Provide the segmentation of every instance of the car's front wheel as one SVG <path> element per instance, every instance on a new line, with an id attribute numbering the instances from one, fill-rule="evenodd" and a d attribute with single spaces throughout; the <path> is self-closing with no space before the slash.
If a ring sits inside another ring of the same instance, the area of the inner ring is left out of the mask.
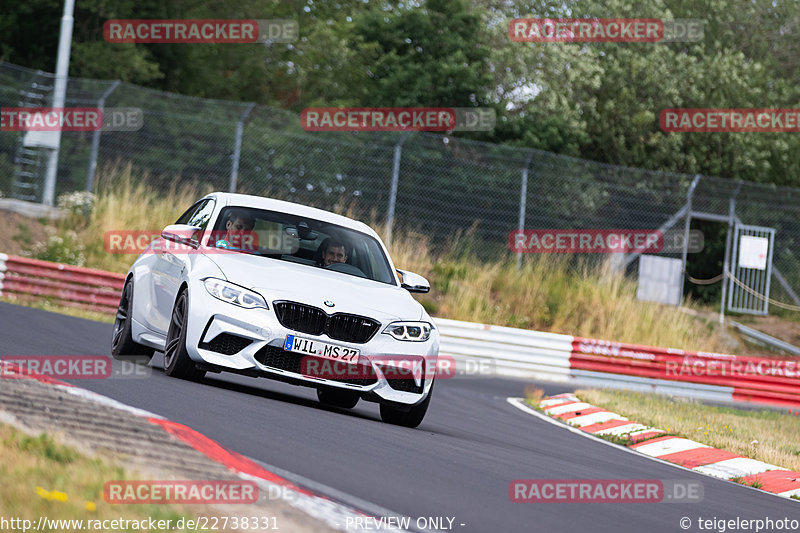
<path id="1" fill-rule="evenodd" d="M 424 401 L 417 405 L 406 411 L 383 404 L 380 405 L 380 413 L 382 421 L 386 423 L 412 428 L 416 427 L 421 423 L 425 416 L 430 402 L 433 390 L 433 384 L 427 396 Z"/>
<path id="2" fill-rule="evenodd" d="M 206 372 L 197 368 L 194 362 L 190 357 L 186 349 L 186 340 L 188 316 L 188 291 L 184 290 L 180 294 L 173 308 L 164 351 L 164 366 L 165 372 L 168 376 L 195 381 L 202 379 Z"/>
<path id="3" fill-rule="evenodd" d="M 359 400 L 359 394 L 354 392 L 345 390 L 316 389 L 319 401 L 324 404 L 330 406 L 349 409 L 355 407 Z"/>
<path id="4" fill-rule="evenodd" d="M 112 355 L 115 359 L 122 360 L 132 359 L 138 357 L 152 357 L 154 350 L 151 348 L 137 343 L 133 341 L 131 329 L 133 316 L 133 281 L 129 280 L 124 285 L 115 319 L 112 337 L 111 348 Z"/>

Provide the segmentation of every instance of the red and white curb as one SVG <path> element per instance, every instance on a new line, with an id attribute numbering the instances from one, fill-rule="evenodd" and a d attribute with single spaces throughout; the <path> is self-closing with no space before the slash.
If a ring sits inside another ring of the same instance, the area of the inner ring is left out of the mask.
<path id="1" fill-rule="evenodd" d="M 32 379 L 58 388 L 67 393 L 142 417 L 205 455 L 212 460 L 225 466 L 236 473 L 240 478 L 257 483 L 262 494 L 268 494 L 270 499 L 279 499 L 323 522 L 332 528 L 343 531 L 354 531 L 353 527 L 347 527 L 347 523 L 353 523 L 355 518 L 363 519 L 370 516 L 359 510 L 298 486 L 287 479 L 271 472 L 247 457 L 227 449 L 211 439 L 187 426 L 166 419 L 156 414 L 127 405 L 110 398 L 57 379 L 29 372 L 20 372 L 16 365 L 0 361 L 0 374 L 9 377 Z M 382 526 L 380 531 L 391 531 L 399 533 L 406 533 L 405 530 Z"/>
<path id="2" fill-rule="evenodd" d="M 712 447 L 692 440 L 666 434 L 664 430 L 643 425 L 617 414 L 584 402 L 570 392 L 542 399 L 538 405 L 544 412 L 546 420 L 558 419 L 566 423 L 571 430 L 595 436 L 614 435 L 631 441 L 626 449 L 703 474 L 727 480 L 736 480 L 743 484 L 760 483 L 760 490 L 788 498 L 800 495 L 800 473 Z M 527 406 L 522 398 L 509 398 L 508 402 L 524 411 L 543 417 L 541 413 Z"/>

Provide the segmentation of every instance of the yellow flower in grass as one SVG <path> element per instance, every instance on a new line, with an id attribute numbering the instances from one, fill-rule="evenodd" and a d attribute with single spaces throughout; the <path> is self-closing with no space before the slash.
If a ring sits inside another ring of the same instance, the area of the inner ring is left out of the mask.
<path id="1" fill-rule="evenodd" d="M 35 490 L 37 495 L 44 499 L 51 501 L 60 501 L 65 502 L 69 499 L 66 493 L 58 491 L 48 491 L 37 485 Z"/>
<path id="2" fill-rule="evenodd" d="M 94 502 L 88 501 L 85 503 L 85 507 L 88 511 L 92 512 L 96 511 L 96 505 Z"/>

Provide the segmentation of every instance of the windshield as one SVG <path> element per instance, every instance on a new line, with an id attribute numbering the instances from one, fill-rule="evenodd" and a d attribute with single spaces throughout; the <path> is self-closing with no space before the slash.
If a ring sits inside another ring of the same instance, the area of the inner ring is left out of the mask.
<path id="1" fill-rule="evenodd" d="M 285 213 L 260 209 L 239 207 L 226 207 L 221 211 L 208 242 L 209 246 L 305 265 L 311 268 L 321 268 L 388 284 L 397 285 L 388 260 L 376 238 L 364 233 L 319 220 Z"/>

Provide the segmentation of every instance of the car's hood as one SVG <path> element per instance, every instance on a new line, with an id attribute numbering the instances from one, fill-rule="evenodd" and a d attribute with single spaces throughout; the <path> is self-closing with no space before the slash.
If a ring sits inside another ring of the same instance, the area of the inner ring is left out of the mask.
<path id="1" fill-rule="evenodd" d="M 366 315 L 382 321 L 401 320 L 419 320 L 423 313 L 421 305 L 404 289 L 394 286 L 320 268 L 245 254 L 206 254 L 222 271 L 229 281 L 259 292 L 269 303 L 276 300 L 289 300 L 319 307 L 329 313 L 341 312 Z M 325 306 L 325 301 L 333 303 L 334 307 Z"/>

